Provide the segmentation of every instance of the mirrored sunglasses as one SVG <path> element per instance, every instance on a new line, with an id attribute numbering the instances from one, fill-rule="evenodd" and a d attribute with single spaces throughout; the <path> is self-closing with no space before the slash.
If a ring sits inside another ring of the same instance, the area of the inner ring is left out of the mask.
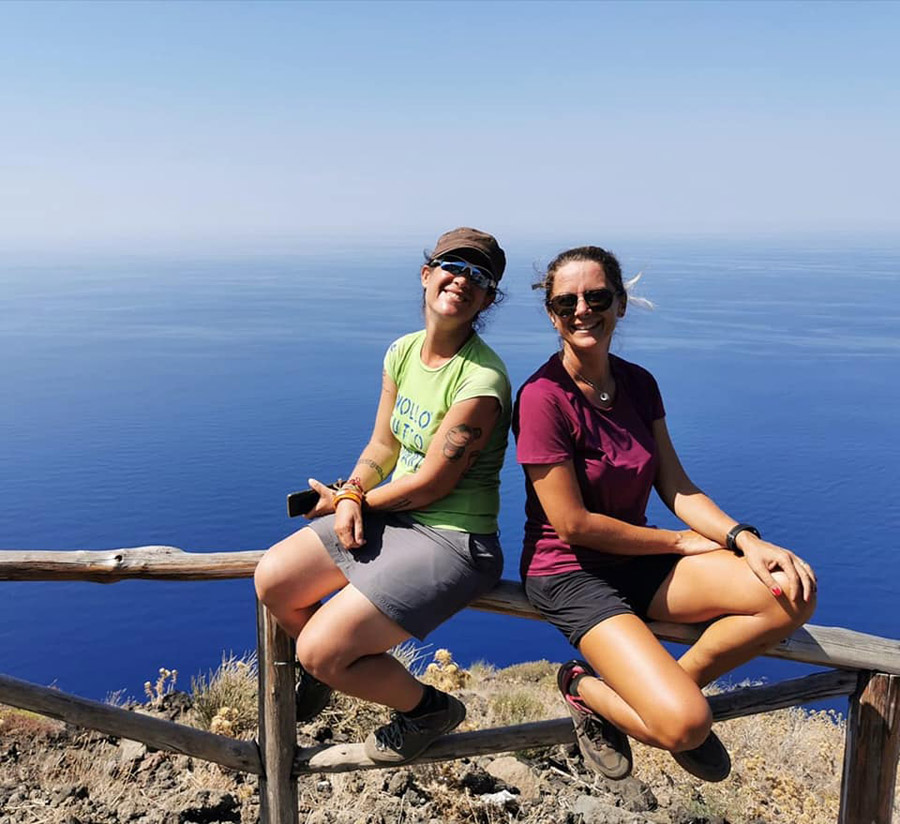
<path id="1" fill-rule="evenodd" d="M 562 293 L 546 300 L 545 305 L 556 315 L 562 318 L 572 316 L 576 310 L 579 295 L 574 293 Z M 590 310 L 596 312 L 606 311 L 612 304 L 614 297 L 614 292 L 607 288 L 588 290 L 582 293 L 585 302 Z"/>
<path id="2" fill-rule="evenodd" d="M 497 283 L 492 273 L 485 268 L 474 265 L 464 261 L 436 260 L 431 263 L 437 266 L 455 276 L 463 276 L 469 280 L 479 288 L 487 290 L 495 290 Z"/>

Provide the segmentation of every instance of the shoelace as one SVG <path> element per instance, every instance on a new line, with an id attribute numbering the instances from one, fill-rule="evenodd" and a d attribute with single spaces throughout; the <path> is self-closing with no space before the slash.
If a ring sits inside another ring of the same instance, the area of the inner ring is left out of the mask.
<path id="1" fill-rule="evenodd" d="M 414 720 L 398 712 L 392 712 L 390 723 L 376 732 L 376 741 L 378 748 L 382 750 L 386 749 L 401 750 L 405 739 L 405 735 L 409 732 L 420 732 L 420 728 Z"/>
<path id="2" fill-rule="evenodd" d="M 604 723 L 599 719 L 591 715 L 585 715 L 579 724 L 584 732 L 585 736 L 596 746 L 601 746 L 608 749 L 613 749 L 607 736 Z"/>

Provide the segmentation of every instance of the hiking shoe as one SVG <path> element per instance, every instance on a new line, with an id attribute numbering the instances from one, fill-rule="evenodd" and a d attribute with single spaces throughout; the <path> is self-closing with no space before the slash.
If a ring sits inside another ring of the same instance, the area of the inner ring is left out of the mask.
<path id="1" fill-rule="evenodd" d="M 632 753 L 627 736 L 609 721 L 590 709 L 581 698 L 570 694 L 569 688 L 574 677 L 581 674 L 597 676 L 586 661 L 572 660 L 560 666 L 557 676 L 557 683 L 573 722 L 578 746 L 586 765 L 608 779 L 621 780 L 628 776 L 632 769 Z"/>
<path id="2" fill-rule="evenodd" d="M 316 679 L 298 665 L 299 675 L 295 690 L 296 723 L 305 723 L 319 715 L 328 703 L 333 691 L 331 687 Z"/>
<path id="3" fill-rule="evenodd" d="M 414 718 L 396 711 L 392 713 L 390 722 L 380 727 L 368 735 L 365 742 L 365 753 L 373 761 L 395 765 L 407 763 L 420 755 L 437 738 L 455 729 L 464 719 L 466 715 L 465 706 L 453 696 L 445 694 L 448 703 L 446 708 Z"/>
<path id="4" fill-rule="evenodd" d="M 700 746 L 694 749 L 671 753 L 676 762 L 689 773 L 708 782 L 718 782 L 723 780 L 729 775 L 731 768 L 731 761 L 728 752 L 714 732 L 710 734 Z"/>

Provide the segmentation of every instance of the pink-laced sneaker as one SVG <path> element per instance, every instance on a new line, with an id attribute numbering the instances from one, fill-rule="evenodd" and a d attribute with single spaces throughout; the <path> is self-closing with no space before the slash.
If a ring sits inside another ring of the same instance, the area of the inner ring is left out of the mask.
<path id="1" fill-rule="evenodd" d="M 609 779 L 620 780 L 628 776 L 632 769 L 632 752 L 627 736 L 609 721 L 590 709 L 582 699 L 571 694 L 569 688 L 573 679 L 582 674 L 597 676 L 587 662 L 575 659 L 560 666 L 557 675 L 557 683 L 573 722 L 578 745 L 587 766 Z"/>

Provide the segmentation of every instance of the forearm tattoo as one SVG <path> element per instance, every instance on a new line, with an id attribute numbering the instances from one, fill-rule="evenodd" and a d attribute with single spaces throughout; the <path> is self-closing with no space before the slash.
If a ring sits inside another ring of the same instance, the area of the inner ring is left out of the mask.
<path id="1" fill-rule="evenodd" d="M 384 481 L 385 475 L 383 468 L 373 460 L 366 458 L 362 458 L 358 461 L 358 465 L 364 465 L 373 469 L 377 474 L 380 482 Z"/>
<path id="2" fill-rule="evenodd" d="M 388 507 L 386 507 L 387 511 L 397 511 L 409 508 L 412 503 L 411 499 L 407 498 L 401 498 L 401 499 Z"/>
<path id="3" fill-rule="evenodd" d="M 456 461 L 462 458 L 468 445 L 481 437 L 482 431 L 479 427 L 470 427 L 465 424 L 460 424 L 451 428 L 447 433 L 445 442 L 442 448 L 442 453 L 444 457 L 451 461 Z"/>

